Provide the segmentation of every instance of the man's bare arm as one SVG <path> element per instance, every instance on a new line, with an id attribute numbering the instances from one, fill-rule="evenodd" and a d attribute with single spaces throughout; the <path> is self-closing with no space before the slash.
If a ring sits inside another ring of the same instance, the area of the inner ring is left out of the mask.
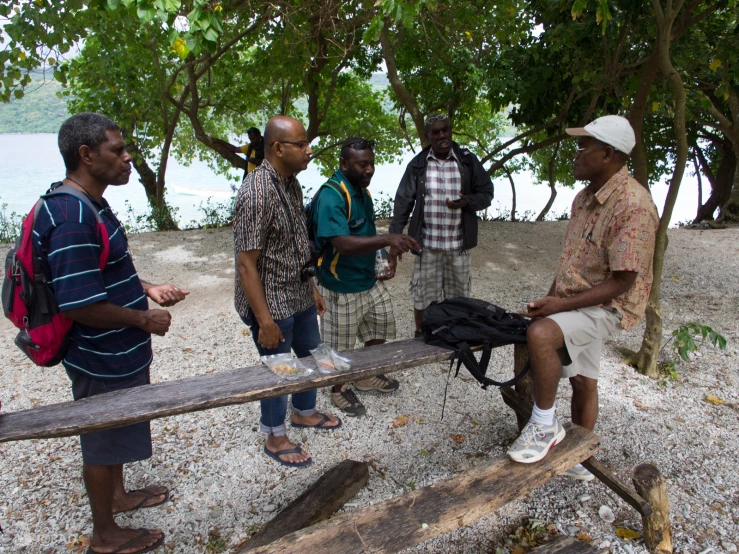
<path id="1" fill-rule="evenodd" d="M 148 333 L 155 334 L 162 336 L 166 333 L 170 326 L 171 316 L 168 311 L 159 309 L 149 310 L 135 310 L 115 305 L 107 301 L 103 301 L 66 311 L 63 314 L 77 323 L 103 329 L 132 328 L 138 328 Z"/>
<path id="2" fill-rule="evenodd" d="M 588 290 L 566 298 L 560 298 L 552 295 L 528 303 L 528 312 L 522 314 L 533 318 L 539 318 L 561 312 L 570 311 L 587 307 L 600 305 L 608 302 L 628 291 L 634 285 L 638 272 L 622 271 L 612 272 L 612 276 Z"/>

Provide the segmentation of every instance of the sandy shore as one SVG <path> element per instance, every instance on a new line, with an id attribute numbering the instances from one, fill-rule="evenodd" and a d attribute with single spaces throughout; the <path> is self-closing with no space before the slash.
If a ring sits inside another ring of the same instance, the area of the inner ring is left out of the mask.
<path id="1" fill-rule="evenodd" d="M 306 469 L 283 469 L 261 453 L 264 438 L 257 433 L 258 405 L 248 404 L 153 421 L 154 458 L 130 466 L 127 476 L 132 488 L 158 482 L 173 488 L 172 503 L 118 518 L 123 525 L 162 527 L 167 535 L 165 552 L 227 552 L 299 494 L 324 471 L 347 457 L 375 462 L 368 486 L 344 509 L 354 510 L 451 476 L 472 465 L 503 454 L 516 435 L 515 420 L 496 391 L 482 391 L 466 375 L 451 384 L 444 421 L 439 421 L 445 376 L 443 363 L 397 373 L 402 389 L 393 395 L 361 394 L 368 416 L 347 422 L 337 433 L 291 433 L 312 453 L 315 463 Z M 727 353 L 704 345 L 691 362 L 678 365 L 679 382 L 661 385 L 620 364 L 617 346 L 638 347 L 642 327 L 606 343 L 600 386 L 601 416 L 596 431 L 602 440 L 601 460 L 629 482 L 632 468 L 645 460 L 658 463 L 669 487 L 676 552 L 736 552 L 739 541 L 739 476 L 736 471 L 739 440 L 739 228 L 719 231 L 671 230 L 663 287 L 665 341 L 679 324 L 695 321 L 713 326 L 730 341 Z M 130 239 L 139 275 L 153 282 L 173 282 L 193 292 L 186 302 L 171 309 L 174 321 L 168 336 L 154 339 L 153 382 L 254 365 L 259 357 L 233 307 L 234 272 L 231 229 L 133 235 Z M 2 445 L 0 500 L 0 552 L 81 552 L 92 527 L 82 480 L 78 438 L 27 441 Z M 600 483 L 582 484 L 559 476 L 542 488 L 467 527 L 416 547 L 413 552 L 510 552 L 518 542 L 516 528 L 541 526 L 569 534 L 585 533 L 605 552 L 647 552 L 640 540 L 625 541 L 615 535 L 618 528 L 642 529 L 638 515 Z M 486 223 L 481 224 L 480 246 L 473 252 L 473 295 L 515 310 L 517 301 L 538 298 L 549 288 L 567 223 Z M 62 367 L 46 369 L 33 367 L 14 346 L 12 325 L 0 320 L 0 398 L 4 412 L 71 400 L 70 384 Z M 412 263 L 404 259 L 397 277 L 389 282 L 401 339 L 412 335 L 412 313 L 407 290 Z M 512 348 L 495 350 L 491 368 L 502 378 L 512 368 Z M 569 418 L 569 386 L 562 389 L 557 411 L 563 421 Z M 614 524 L 600 520 L 598 508 L 608 505 L 617 516 Z M 392 420 L 403 413 L 411 419 L 407 426 L 392 430 Z M 331 409 L 327 393 L 319 393 L 319 408 Z M 722 406 L 706 402 L 707 394 L 724 399 Z M 663 351 L 664 358 L 677 358 L 670 345 Z M 464 437 L 461 443 L 451 440 L 452 433 Z"/>

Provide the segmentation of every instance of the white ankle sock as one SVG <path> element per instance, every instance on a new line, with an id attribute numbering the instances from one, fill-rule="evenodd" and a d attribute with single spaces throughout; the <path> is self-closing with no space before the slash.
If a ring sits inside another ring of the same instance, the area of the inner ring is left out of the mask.
<path id="1" fill-rule="evenodd" d="M 553 404 L 552 408 L 544 410 L 540 408 L 535 404 L 531 416 L 530 421 L 536 423 L 543 425 L 549 426 L 553 425 L 554 421 L 555 407 Z"/>

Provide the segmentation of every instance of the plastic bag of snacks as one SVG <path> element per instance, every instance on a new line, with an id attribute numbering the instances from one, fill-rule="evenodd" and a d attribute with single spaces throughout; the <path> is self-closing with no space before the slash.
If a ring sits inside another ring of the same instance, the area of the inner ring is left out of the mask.
<path id="1" fill-rule="evenodd" d="M 321 343 L 317 348 L 310 351 L 316 362 L 317 367 L 320 373 L 329 374 L 338 371 L 345 371 L 351 368 L 351 360 L 340 355 L 336 351 L 332 349 L 325 343 Z"/>
<path id="2" fill-rule="evenodd" d="M 287 353 L 264 356 L 261 357 L 261 361 L 274 373 L 278 376 L 285 379 L 290 380 L 296 379 L 300 377 L 307 376 L 314 372 L 297 359 L 293 358 L 291 354 Z"/>

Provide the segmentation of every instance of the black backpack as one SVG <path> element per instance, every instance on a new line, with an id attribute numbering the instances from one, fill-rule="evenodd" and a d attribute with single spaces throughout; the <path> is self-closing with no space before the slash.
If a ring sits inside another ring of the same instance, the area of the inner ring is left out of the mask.
<path id="1" fill-rule="evenodd" d="M 491 357 L 492 345 L 511 344 L 525 344 L 527 328 L 530 324 L 530 320 L 485 301 L 471 298 L 458 297 L 440 302 L 432 302 L 423 314 L 422 327 L 425 343 L 454 350 L 451 360 L 451 365 L 457 359 L 457 376 L 462 364 L 481 384 L 484 390 L 490 385 L 501 386 L 512 386 L 527 373 L 529 366 L 528 362 L 523 371 L 507 382 L 497 382 L 485 376 Z M 480 362 L 476 360 L 470 346 L 483 346 Z"/>
<path id="2" fill-rule="evenodd" d="M 350 213 L 351 206 L 349 192 L 338 183 L 332 180 L 329 180 L 321 185 L 318 189 L 310 202 L 304 207 L 305 217 L 312 263 L 319 268 L 322 258 L 330 244 L 329 240 L 325 241 L 323 247 L 319 250 L 317 247 L 313 224 L 313 220 L 318 198 L 324 188 L 331 188 L 343 198 L 348 219 L 350 217 Z"/>

